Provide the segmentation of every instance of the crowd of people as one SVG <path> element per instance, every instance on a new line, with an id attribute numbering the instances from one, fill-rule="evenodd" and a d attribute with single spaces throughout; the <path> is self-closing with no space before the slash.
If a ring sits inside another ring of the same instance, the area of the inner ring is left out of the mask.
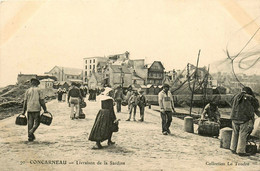
<path id="1" fill-rule="evenodd" d="M 102 147 L 101 142 L 108 140 L 107 144 L 112 146 L 115 142 L 112 141 L 112 133 L 118 131 L 118 120 L 114 111 L 114 106 L 116 102 L 116 112 L 120 114 L 122 105 L 128 105 L 129 116 L 125 121 L 130 121 L 133 115 L 133 121 L 136 121 L 136 110 L 138 105 L 140 111 L 140 122 L 144 121 L 145 108 L 147 105 L 147 101 L 142 90 L 138 91 L 129 86 L 125 93 L 122 87 L 118 86 L 115 90 L 109 87 L 105 87 L 101 92 L 98 102 L 99 110 L 89 136 L 89 140 L 97 142 L 95 148 L 101 149 Z M 253 129 L 255 114 L 260 118 L 260 112 L 258 111 L 259 103 L 250 87 L 243 87 L 241 93 L 236 94 L 233 98 L 231 104 L 231 113 L 230 118 L 232 121 L 232 128 L 233 130 L 230 149 L 232 153 L 237 154 L 240 156 L 247 156 L 246 147 L 247 140 Z M 24 116 L 27 110 L 28 122 L 28 141 L 34 141 L 35 137 L 34 133 L 40 124 L 40 116 L 41 106 L 45 112 L 48 112 L 45 104 L 43 95 L 38 86 L 40 82 L 36 79 L 31 79 L 31 87 L 26 91 L 24 101 L 23 114 Z M 57 94 L 59 102 L 66 101 L 65 97 L 67 96 L 67 102 L 71 108 L 70 119 L 79 119 L 79 115 L 83 113 L 81 106 L 81 104 L 85 99 L 88 92 L 82 85 L 73 82 L 67 93 L 66 89 L 58 89 Z M 162 134 L 165 135 L 171 134 L 170 127 L 172 121 L 172 117 L 175 112 L 173 97 L 169 89 L 170 88 L 168 84 L 164 84 L 162 89 L 158 95 L 158 101 L 160 110 L 162 129 Z M 201 120 L 206 120 L 220 124 L 220 113 L 216 102 L 213 101 L 205 106 L 201 115 Z M 93 100 L 93 97 L 97 97 L 97 90 L 94 95 L 92 90 L 92 97 L 88 100 Z M 66 96 L 63 98 L 64 93 Z"/>

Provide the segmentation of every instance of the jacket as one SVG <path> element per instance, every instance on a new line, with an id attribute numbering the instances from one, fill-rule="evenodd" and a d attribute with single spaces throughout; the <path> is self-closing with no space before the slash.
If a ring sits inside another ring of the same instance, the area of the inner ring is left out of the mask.
<path id="1" fill-rule="evenodd" d="M 231 102 L 232 107 L 231 114 L 231 120 L 242 121 L 247 122 L 245 121 L 254 120 L 254 114 L 257 110 L 259 107 L 259 103 L 257 99 L 251 95 L 244 93 L 246 92 L 242 92 L 234 96 Z"/>

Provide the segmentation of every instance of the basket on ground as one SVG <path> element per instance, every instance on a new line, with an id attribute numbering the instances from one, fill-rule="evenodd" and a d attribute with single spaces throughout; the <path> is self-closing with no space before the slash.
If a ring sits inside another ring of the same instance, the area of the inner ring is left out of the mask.
<path id="1" fill-rule="evenodd" d="M 209 121 L 199 121 L 198 129 L 198 133 L 199 135 L 210 136 L 218 136 L 219 134 L 220 126 L 221 125 L 215 122 Z"/>

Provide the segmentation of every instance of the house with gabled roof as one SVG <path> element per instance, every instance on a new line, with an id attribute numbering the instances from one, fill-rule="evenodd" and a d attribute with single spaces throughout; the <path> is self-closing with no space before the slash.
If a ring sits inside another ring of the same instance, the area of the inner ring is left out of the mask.
<path id="1" fill-rule="evenodd" d="M 105 72 L 106 78 L 106 84 L 107 84 L 114 88 L 119 86 L 120 85 L 124 87 L 127 87 L 132 84 L 132 74 L 128 68 L 126 66 L 122 65 L 109 65 L 106 70 Z"/>
<path id="2" fill-rule="evenodd" d="M 164 75 L 164 71 L 165 69 L 163 65 L 160 61 L 155 61 L 151 64 L 149 64 L 145 65 L 148 70 L 147 80 L 147 84 L 160 85 L 162 85 L 165 73 Z"/>
<path id="3" fill-rule="evenodd" d="M 60 66 L 56 66 L 52 68 L 49 72 L 45 72 L 45 74 L 51 75 L 56 77 L 58 82 L 62 81 L 73 82 L 71 81 L 78 82 L 82 82 L 83 78 L 83 71 L 82 69 L 67 67 Z"/>

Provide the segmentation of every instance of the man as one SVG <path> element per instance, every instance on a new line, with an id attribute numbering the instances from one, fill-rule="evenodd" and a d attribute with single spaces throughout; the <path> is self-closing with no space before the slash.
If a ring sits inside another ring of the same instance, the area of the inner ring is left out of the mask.
<path id="1" fill-rule="evenodd" d="M 138 100 L 138 104 L 140 111 L 140 120 L 138 121 L 143 122 L 144 120 L 144 112 L 146 104 L 146 99 L 144 95 L 144 91 L 142 90 L 140 90 L 139 93 Z"/>
<path id="2" fill-rule="evenodd" d="M 259 103 L 250 87 L 242 87 L 242 92 L 238 94 L 233 97 L 231 105 L 232 105 L 231 115 L 232 125 L 233 130 L 230 149 L 231 149 L 232 153 L 236 153 L 240 156 L 247 156 L 251 154 L 246 153 L 246 144 L 248 135 L 252 132 L 253 128 L 254 120 L 254 113 L 258 114 Z"/>
<path id="3" fill-rule="evenodd" d="M 138 92 L 136 91 L 134 91 L 133 95 L 129 98 L 129 102 L 128 103 L 130 107 L 129 112 L 129 118 L 125 121 L 130 121 L 132 113 L 133 110 L 133 121 L 136 121 L 135 117 L 136 115 L 136 110 L 138 102 L 137 97 L 138 99 Z"/>
<path id="4" fill-rule="evenodd" d="M 171 92 L 169 90 L 169 86 L 168 84 L 164 84 L 163 86 L 163 90 L 159 92 L 158 97 L 158 99 L 160 110 L 162 121 L 162 131 L 163 135 L 167 135 L 170 134 L 170 130 L 169 128 L 171 124 L 172 120 L 172 115 L 174 111 L 175 113 L 173 98 Z"/>
<path id="5" fill-rule="evenodd" d="M 121 112 L 121 103 L 123 99 L 123 92 L 121 86 L 118 86 L 115 92 L 114 97 L 115 102 L 116 100 L 117 107 L 117 111 L 118 113 Z"/>
<path id="6" fill-rule="evenodd" d="M 216 103 L 215 102 L 211 102 L 207 104 L 204 109 L 202 113 L 201 118 L 203 120 L 208 120 L 214 122 L 220 123 L 220 114 Z"/>
<path id="7" fill-rule="evenodd" d="M 128 110 L 130 110 L 130 106 L 129 101 L 130 98 L 134 93 L 132 89 L 132 88 L 131 84 L 128 88 L 128 90 L 125 97 L 125 100 L 128 104 Z"/>
<path id="8" fill-rule="evenodd" d="M 28 141 L 34 141 L 35 139 L 35 137 L 34 132 L 36 131 L 40 124 L 40 116 L 41 106 L 46 114 L 47 113 L 47 109 L 45 104 L 43 95 L 42 91 L 38 88 L 38 86 L 40 83 L 41 82 L 37 79 L 33 78 L 29 81 L 31 82 L 31 86 L 25 93 L 23 109 L 23 113 L 22 113 L 24 116 L 27 110 L 28 124 Z"/>
<path id="9" fill-rule="evenodd" d="M 80 89 L 78 88 L 76 83 L 74 82 L 71 83 L 72 87 L 69 91 L 68 93 L 68 97 L 67 102 L 68 100 L 69 105 L 71 108 L 71 113 L 70 117 L 72 120 L 75 119 L 79 119 L 79 112 L 80 108 L 79 104 L 82 99 L 83 101 L 83 99 Z M 74 116 L 74 108 L 76 108 L 76 113 L 74 118 Z"/>

